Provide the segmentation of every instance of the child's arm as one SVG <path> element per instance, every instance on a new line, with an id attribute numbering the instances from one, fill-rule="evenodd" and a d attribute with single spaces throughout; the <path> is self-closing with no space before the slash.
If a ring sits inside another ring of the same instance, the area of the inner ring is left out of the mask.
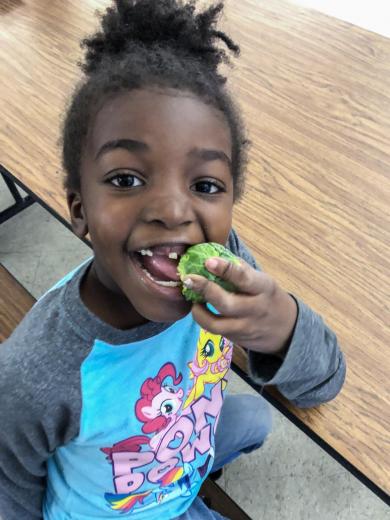
<path id="1" fill-rule="evenodd" d="M 42 519 L 42 503 L 45 490 L 46 478 L 46 461 L 50 454 L 48 449 L 49 439 L 45 439 L 44 426 L 39 424 L 38 418 L 34 417 L 36 411 L 30 410 L 23 410 L 23 403 L 14 400 L 12 394 L 16 387 L 5 389 L 1 387 L 2 396 L 9 394 L 7 399 L 2 399 L 0 406 L 0 511 L 1 518 L 9 520 L 35 520 Z M 23 411 L 24 417 L 19 416 L 20 407 Z M 7 389 L 7 393 L 2 392 Z"/>
<path id="2" fill-rule="evenodd" d="M 202 305 L 193 305 L 193 315 L 199 324 L 211 332 L 223 335 L 249 350 L 249 365 L 251 377 L 258 383 L 277 385 L 279 390 L 296 405 L 302 407 L 314 406 L 334 398 L 340 390 L 345 378 L 345 361 L 338 345 L 336 336 L 324 323 L 321 317 L 302 302 L 283 291 L 270 276 L 259 272 L 255 260 L 233 231 L 229 238 L 229 247 L 233 253 L 245 260 L 241 267 L 232 265 L 228 270 L 221 260 L 217 268 L 211 271 L 233 282 L 239 290 L 237 294 L 228 293 L 218 286 L 202 277 L 190 276 L 198 284 L 193 288 L 207 296 L 207 300 L 224 316 L 218 316 L 211 313 Z"/>
<path id="3" fill-rule="evenodd" d="M 35 520 L 42 519 L 42 502 L 45 489 L 46 461 L 50 455 L 49 448 L 50 442 L 45 432 L 45 427 L 37 416 L 38 410 L 26 406 L 28 397 L 20 398 L 20 388 L 24 385 L 20 382 L 7 380 L 2 373 L 0 388 L 1 395 L 0 416 L 0 514 L 2 518 L 9 520 Z"/>
<path id="4" fill-rule="evenodd" d="M 50 389 L 50 378 L 56 380 L 57 374 L 51 373 L 51 376 L 41 377 L 42 373 L 50 374 L 46 367 L 50 365 L 50 360 L 32 355 L 33 347 L 26 338 L 26 347 L 18 348 L 20 344 L 14 335 L 0 347 L 0 517 L 5 520 L 42 520 L 42 504 L 46 488 L 47 461 L 52 455 L 56 447 L 66 442 L 69 433 L 70 412 L 59 405 L 59 401 Z"/>

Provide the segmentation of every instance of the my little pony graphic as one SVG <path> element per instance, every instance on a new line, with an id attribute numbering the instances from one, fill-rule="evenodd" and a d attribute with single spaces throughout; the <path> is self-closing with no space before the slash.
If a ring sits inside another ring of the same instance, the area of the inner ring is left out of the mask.
<path id="1" fill-rule="evenodd" d="M 223 379 L 229 369 L 232 357 L 233 349 L 233 344 L 225 338 L 219 335 L 212 334 L 201 328 L 197 346 L 196 358 L 192 362 L 188 363 L 191 373 L 190 377 L 194 379 L 194 384 L 183 406 L 183 410 L 200 397 L 204 392 L 206 384 L 215 384 L 222 380 L 222 390 L 226 387 L 227 382 Z"/>
<path id="2" fill-rule="evenodd" d="M 223 401 L 223 391 L 227 383 L 224 378 L 229 368 L 232 357 L 232 344 L 224 338 L 200 329 L 194 360 L 188 363 L 193 387 L 185 393 L 183 388 L 178 387 L 184 381 L 181 373 L 176 374 L 175 366 L 169 362 L 163 365 L 155 377 L 149 377 L 141 384 L 140 395 L 134 406 L 135 415 L 142 425 L 140 435 L 135 435 L 116 443 L 111 447 L 100 448 L 112 465 L 115 493 L 106 493 L 105 497 L 111 509 L 124 513 L 139 509 L 147 509 L 158 503 L 187 495 L 198 491 L 198 487 L 210 468 L 214 454 L 214 435 Z"/>
<path id="3" fill-rule="evenodd" d="M 144 435 L 132 436 L 115 444 L 111 447 L 100 448 L 106 454 L 108 459 L 114 466 L 116 458 L 120 462 L 120 454 L 131 453 L 139 453 L 144 459 L 143 464 L 152 462 L 154 457 L 153 453 L 157 453 L 163 437 L 175 423 L 177 419 L 177 414 L 181 407 L 184 393 L 181 388 L 176 390 L 171 386 L 164 383 L 167 377 L 171 377 L 174 385 L 178 385 L 182 380 L 182 374 L 177 375 L 173 363 L 166 363 L 159 371 L 156 377 L 146 379 L 141 388 L 141 396 L 135 404 L 135 415 L 143 423 L 142 432 L 146 434 L 155 434 L 151 437 Z M 141 503 L 153 491 L 149 490 L 143 493 L 124 493 L 119 480 L 114 479 L 116 494 L 105 493 L 105 498 L 113 509 L 125 512 L 133 508 L 137 503 Z M 150 479 L 144 477 L 142 481 L 134 482 L 132 487 L 135 492 L 147 480 L 156 485 L 160 501 L 161 499 L 161 490 L 158 486 L 168 486 L 182 477 L 183 473 L 183 467 L 170 467 L 166 465 L 159 473 Z M 142 452 L 141 445 L 148 445 L 150 449 Z"/>
<path id="4" fill-rule="evenodd" d="M 137 418 L 144 423 L 141 430 L 145 433 L 155 433 L 154 437 L 150 440 L 149 445 L 153 450 L 157 450 L 162 438 L 167 431 L 175 422 L 177 418 L 177 414 L 182 404 L 182 400 L 184 393 L 182 389 L 175 390 L 172 386 L 163 383 L 167 376 L 171 376 L 174 385 L 178 385 L 182 380 L 181 374 L 176 378 L 175 366 L 171 363 L 166 363 L 160 370 L 158 374 L 154 379 L 148 378 L 143 384 L 141 388 L 141 398 L 137 401 L 135 409 Z"/>

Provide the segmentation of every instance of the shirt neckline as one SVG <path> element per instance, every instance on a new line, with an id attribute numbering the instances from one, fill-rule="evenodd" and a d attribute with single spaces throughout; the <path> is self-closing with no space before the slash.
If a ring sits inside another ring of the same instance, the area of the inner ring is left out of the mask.
<path id="1" fill-rule="evenodd" d="M 160 322 L 149 322 L 127 330 L 118 329 L 105 322 L 88 309 L 81 298 L 80 291 L 81 281 L 92 263 L 92 259 L 81 266 L 67 283 L 63 295 L 63 304 L 66 312 L 73 325 L 83 337 L 89 341 L 93 341 L 97 339 L 116 345 L 138 341 L 154 336 L 164 331 L 173 326 L 176 322 L 158 323 Z"/>

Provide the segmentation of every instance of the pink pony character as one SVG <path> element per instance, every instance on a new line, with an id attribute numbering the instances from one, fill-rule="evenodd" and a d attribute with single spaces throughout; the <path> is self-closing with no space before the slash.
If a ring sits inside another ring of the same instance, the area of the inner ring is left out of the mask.
<path id="1" fill-rule="evenodd" d="M 110 448 L 100 448 L 107 455 L 109 460 L 112 461 L 112 453 L 126 451 L 137 452 L 141 451 L 141 444 L 149 444 L 152 449 L 156 451 L 164 435 L 176 421 L 178 412 L 182 404 L 184 392 L 181 388 L 177 390 L 170 386 L 164 384 L 164 381 L 169 375 L 172 379 L 174 385 L 178 385 L 182 380 L 182 374 L 176 375 L 176 369 L 172 363 L 166 363 L 159 371 L 156 377 L 146 379 L 142 385 L 141 390 L 141 398 L 136 402 L 135 409 L 136 417 L 143 423 L 142 432 L 148 434 L 156 433 L 152 438 L 140 435 L 131 437 L 115 444 Z"/>
<path id="2" fill-rule="evenodd" d="M 141 388 L 141 398 L 137 401 L 135 409 L 137 418 L 145 424 L 142 427 L 143 433 L 156 433 L 149 443 L 152 448 L 156 450 L 163 436 L 176 421 L 178 412 L 182 404 L 182 400 L 184 393 L 180 387 L 177 391 L 171 386 L 163 384 L 166 377 L 172 377 L 174 385 L 178 385 L 182 380 L 182 376 L 180 373 L 176 378 L 176 371 L 173 363 L 166 363 L 160 370 L 155 378 L 148 378 L 143 384 Z"/>

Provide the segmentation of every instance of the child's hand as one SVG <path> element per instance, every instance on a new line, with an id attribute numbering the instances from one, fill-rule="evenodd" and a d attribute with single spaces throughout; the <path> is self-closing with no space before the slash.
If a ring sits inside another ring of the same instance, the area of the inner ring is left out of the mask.
<path id="1" fill-rule="evenodd" d="M 212 258 L 205 262 L 207 269 L 214 274 L 233 283 L 237 290 L 236 294 L 228 292 L 216 284 L 199 275 L 191 275 L 186 278 L 192 281 L 191 289 L 203 295 L 205 299 L 219 311 L 221 315 L 212 314 L 203 304 L 193 304 L 192 311 L 194 318 L 203 328 L 212 333 L 225 336 L 234 343 L 251 350 L 274 355 L 283 355 L 286 349 L 297 318 L 297 306 L 295 301 L 291 296 L 281 289 L 269 275 L 257 271 L 248 264 L 242 260 L 239 265 L 234 264 L 220 258 Z"/>

